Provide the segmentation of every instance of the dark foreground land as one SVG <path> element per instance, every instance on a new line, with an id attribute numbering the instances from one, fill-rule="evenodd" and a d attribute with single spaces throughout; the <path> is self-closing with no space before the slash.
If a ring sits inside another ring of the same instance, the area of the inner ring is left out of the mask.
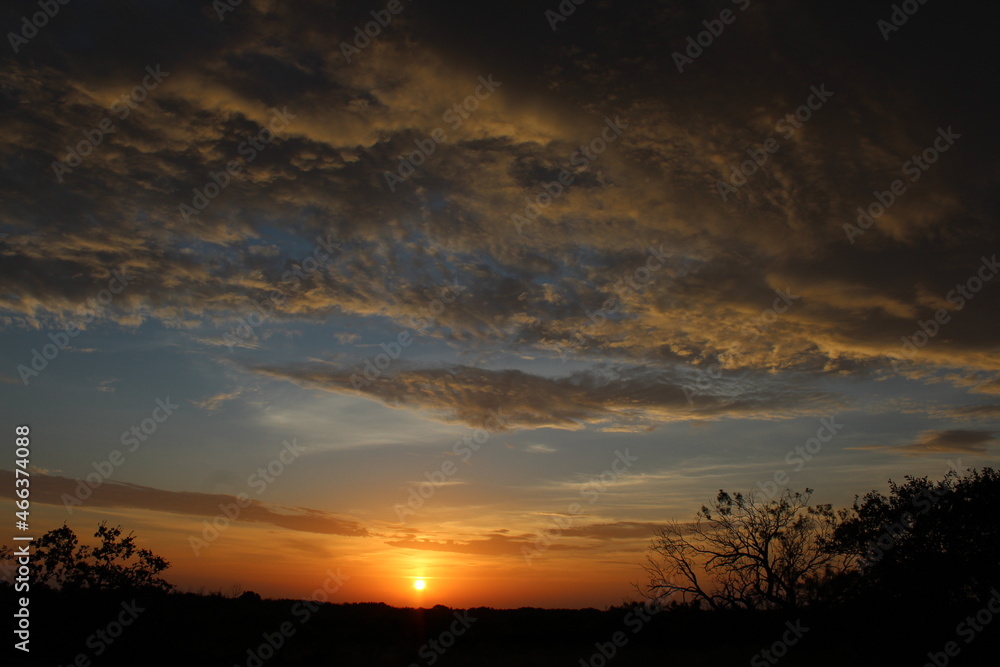
<path id="1" fill-rule="evenodd" d="M 640 605 L 601 610 L 491 609 L 398 609 L 380 603 L 324 604 L 290 600 L 237 599 L 189 594 L 64 593 L 32 590 L 30 660 L 16 649 L 14 664 L 54 666 L 157 665 L 205 665 L 253 667 L 324 665 L 392 666 L 593 665 L 752 665 L 936 665 L 995 665 L 1000 651 L 1000 614 L 989 610 L 991 594 L 985 595 L 979 606 L 961 609 L 912 609 L 889 612 L 874 603 L 791 616 L 778 612 L 711 612 L 669 608 L 654 615 Z M 15 608 L 13 591 L 5 585 L 2 592 L 7 610 Z M 1000 611 L 999 593 L 992 607 Z"/>

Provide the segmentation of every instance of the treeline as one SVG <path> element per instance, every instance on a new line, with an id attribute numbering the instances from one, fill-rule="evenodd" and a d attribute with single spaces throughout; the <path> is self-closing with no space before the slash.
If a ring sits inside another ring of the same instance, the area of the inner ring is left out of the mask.
<path id="1" fill-rule="evenodd" d="M 31 593 L 32 653 L 15 656 L 15 665 L 214 665 L 249 667 L 315 665 L 569 665 L 582 667 L 664 665 L 932 665 L 992 665 L 1000 649 L 1000 571 L 1000 474 L 990 469 L 951 473 L 940 480 L 908 477 L 885 492 L 871 491 L 846 508 L 810 504 L 811 492 L 784 491 L 775 496 L 721 492 L 690 521 L 667 524 L 655 536 L 647 560 L 648 581 L 635 584 L 646 599 L 602 610 L 397 608 L 381 603 L 347 604 L 305 603 L 301 600 L 263 600 L 254 592 L 203 595 L 176 592 L 161 576 L 170 563 L 137 545 L 134 536 L 101 523 L 96 546 L 85 546 L 66 525 L 43 536 L 34 545 L 35 584 Z M 9 581 L 0 590 L 13 607 L 17 593 Z"/>

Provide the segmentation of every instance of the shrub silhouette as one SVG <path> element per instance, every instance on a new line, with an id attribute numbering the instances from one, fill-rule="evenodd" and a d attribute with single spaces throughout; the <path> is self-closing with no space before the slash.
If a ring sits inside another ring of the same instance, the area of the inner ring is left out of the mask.
<path id="1" fill-rule="evenodd" d="M 1000 473 L 990 468 L 981 471 L 969 470 L 964 477 L 950 470 L 940 482 L 906 475 L 904 484 L 891 482 L 888 495 L 874 490 L 855 501 L 852 507 L 841 512 L 841 522 L 836 529 L 830 549 L 857 559 L 858 571 L 851 584 L 855 594 L 876 596 L 880 600 L 908 604 L 912 603 L 953 605 L 978 600 L 1000 581 L 1000 527 L 996 520 L 996 508 L 1000 503 Z"/>
<path id="2" fill-rule="evenodd" d="M 34 552 L 32 558 L 37 583 L 65 590 L 92 589 L 139 589 L 168 591 L 174 587 L 157 575 L 169 567 L 169 562 L 147 549 L 137 548 L 133 532 L 123 537 L 122 526 L 111 527 L 102 521 L 94 535 L 101 540 L 95 547 L 81 546 L 73 530 L 64 524 L 61 528 L 54 529 L 33 541 Z"/>

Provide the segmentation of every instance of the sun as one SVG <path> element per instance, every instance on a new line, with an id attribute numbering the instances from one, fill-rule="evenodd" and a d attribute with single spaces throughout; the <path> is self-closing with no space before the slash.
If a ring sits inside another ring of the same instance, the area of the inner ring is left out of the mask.
<path id="1" fill-rule="evenodd" d="M 414 581 L 413 585 L 416 590 L 424 590 L 426 586 L 426 582 L 421 579 L 417 579 L 419 580 Z"/>

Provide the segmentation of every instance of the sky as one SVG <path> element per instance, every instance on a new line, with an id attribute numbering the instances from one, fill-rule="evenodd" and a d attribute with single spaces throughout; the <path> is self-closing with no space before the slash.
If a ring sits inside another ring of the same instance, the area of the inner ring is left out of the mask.
<path id="1" fill-rule="evenodd" d="M 689 519 L 721 489 L 772 495 L 786 487 L 839 507 L 904 475 L 941 477 L 950 469 L 995 465 L 1000 427 L 998 144 L 988 71 L 989 25 L 959 3 L 870 3 L 863 8 L 758 0 L 695 2 L 272 2 L 53 3 L 54 9 L 19 0 L 0 10 L 7 43 L 0 49 L 0 395 L 5 433 L 30 425 L 31 532 L 68 525 L 85 538 L 103 521 L 122 525 L 173 565 L 165 576 L 182 590 L 253 590 L 270 597 L 306 596 L 335 571 L 347 578 L 334 601 L 383 601 L 398 606 L 601 607 L 637 597 L 645 552 L 657 526 Z M 14 507 L 14 454 L 0 462 L 3 507 Z"/>

